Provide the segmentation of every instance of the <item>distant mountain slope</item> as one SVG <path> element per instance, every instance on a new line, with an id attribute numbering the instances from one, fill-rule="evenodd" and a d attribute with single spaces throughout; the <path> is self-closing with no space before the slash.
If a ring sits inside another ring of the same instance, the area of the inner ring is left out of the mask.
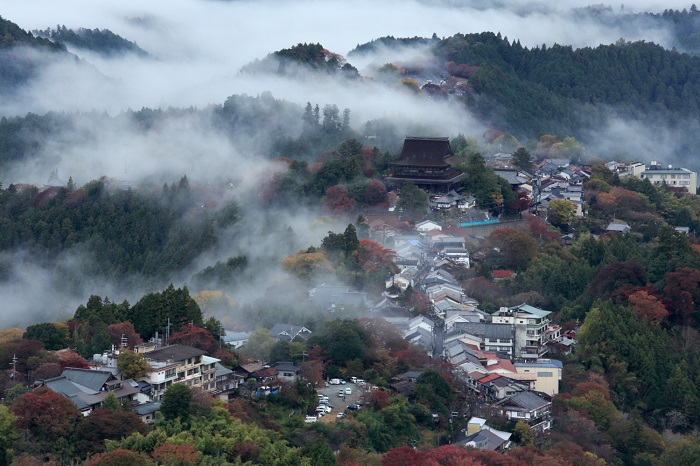
<path id="1" fill-rule="evenodd" d="M 627 12 L 623 9 L 617 10 L 608 5 L 598 4 L 573 10 L 582 20 L 592 20 L 608 28 L 612 28 L 642 31 L 652 31 L 665 30 L 669 32 L 672 37 L 672 46 L 683 52 L 700 54 L 700 12 L 694 4 L 688 9 L 678 10 L 666 9 L 661 13 L 653 13 L 649 12 L 637 13 Z"/>
<path id="2" fill-rule="evenodd" d="M 26 83 L 38 74 L 47 60 L 70 59 L 78 58 L 68 53 L 64 45 L 53 42 L 44 38 L 39 38 L 23 30 L 13 22 L 0 17 L 0 95 L 9 95 L 20 86 Z"/>
<path id="3" fill-rule="evenodd" d="M 42 31 L 36 30 L 32 32 L 36 35 L 45 38 L 57 43 L 63 43 L 78 48 L 95 52 L 106 57 L 110 57 L 128 54 L 134 54 L 138 56 L 146 57 L 150 55 L 135 43 L 123 38 L 107 29 L 100 30 L 94 29 L 79 28 L 78 30 L 68 29 L 64 26 L 59 26 L 55 29 L 47 29 Z"/>
<path id="4" fill-rule="evenodd" d="M 421 46 L 435 44 L 439 39 L 434 33 L 431 39 L 417 36 L 410 38 L 396 38 L 392 36 L 385 36 L 363 44 L 359 44 L 352 50 L 348 53 L 348 57 L 378 52 L 381 49 L 398 49 L 404 47 Z"/>
<path id="5" fill-rule="evenodd" d="M 615 44 L 573 50 L 570 46 L 537 47 L 530 49 L 521 46 L 519 42 L 511 43 L 497 33 L 458 34 L 437 43 L 434 52 L 448 70 L 458 77 L 461 69 L 469 69 L 468 81 L 472 90 L 461 97 L 472 109 L 514 133 L 530 135 L 539 131 L 560 131 L 574 134 L 585 128 L 598 117 L 602 107 L 613 107 L 621 113 L 640 118 L 653 114 L 667 118 L 672 115 L 691 116 L 700 108 L 700 58 L 667 50 L 652 43 L 619 41 Z"/>
<path id="6" fill-rule="evenodd" d="M 17 24 L 5 19 L 0 16 L 0 50 L 4 50 L 19 46 L 27 46 L 35 48 L 39 48 L 59 52 L 65 52 L 66 48 L 62 44 L 58 44 L 43 38 L 36 37 L 20 28 Z"/>
<path id="7" fill-rule="evenodd" d="M 359 76 L 357 69 L 345 61 L 343 57 L 326 49 L 320 44 L 299 44 L 290 48 L 274 52 L 261 60 L 257 60 L 243 67 L 241 71 L 245 73 L 273 73 L 283 76 L 293 76 L 302 71 L 322 72 L 349 78 L 355 78 Z"/>

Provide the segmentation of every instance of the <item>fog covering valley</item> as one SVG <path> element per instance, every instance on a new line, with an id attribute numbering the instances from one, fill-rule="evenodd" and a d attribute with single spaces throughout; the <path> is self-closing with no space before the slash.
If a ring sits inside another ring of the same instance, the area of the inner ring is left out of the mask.
<path id="1" fill-rule="evenodd" d="M 161 192 L 163 185 L 175 186 L 186 176 L 193 193 L 194 210 L 187 210 L 178 221 L 182 223 L 215 218 L 217 210 L 236 205 L 239 218 L 229 226 L 213 228 L 216 239 L 207 249 L 167 277 L 114 276 L 96 271 L 91 250 L 79 244 L 47 259 L 34 251 L 16 247 L 0 252 L 0 327 L 24 326 L 41 321 L 66 319 L 93 294 L 134 304 L 145 292 L 161 290 L 170 283 L 191 285 L 193 275 L 230 257 L 247 256 L 248 267 L 226 292 L 237 304 L 219 309 L 221 321 L 232 326 L 242 305 L 280 297 L 281 304 L 298 301 L 306 290 L 279 270 L 280 260 L 298 250 L 318 245 L 329 230 L 342 231 L 351 219 L 329 219 L 318 205 L 272 205 L 264 200 L 265 186 L 287 169 L 283 157 L 313 162 L 342 142 L 342 137 L 292 154 L 290 149 L 304 131 L 302 116 L 307 102 L 322 109 L 329 105 L 350 110 L 349 126 L 343 134 L 386 152 L 398 153 L 404 135 L 450 136 L 461 134 L 480 141 L 492 122 L 482 120 L 454 99 L 430 99 L 380 79 L 376 69 L 387 63 L 425 66 L 434 59 L 426 45 L 389 49 L 380 47 L 370 53 L 350 53 L 357 46 L 385 36 L 443 38 L 459 33 L 497 32 L 528 47 L 558 44 L 589 48 L 624 40 L 655 42 L 668 49 L 678 46 L 670 30 L 644 28 L 642 22 L 606 26 L 592 19 L 583 21 L 571 11 L 587 2 L 567 2 L 566 7 L 540 2 L 435 1 L 362 3 L 299 1 L 201 1 L 100 3 L 85 0 L 61 2 L 9 0 L 0 14 L 26 31 L 57 27 L 107 29 L 134 43 L 149 54 L 104 55 L 67 46 L 77 58 L 25 47 L 13 51 L 15 59 L 37 64 L 31 79 L 0 100 L 0 115 L 6 118 L 51 114 L 56 128 L 42 132 L 41 142 L 20 159 L 1 166 L 2 189 L 12 184 L 44 185 L 53 170 L 64 183 L 70 178 L 78 188 L 105 176 L 117 194 L 125 186 L 142 195 Z M 589 156 L 607 157 L 619 154 L 622 141 L 627 154 L 700 168 L 681 151 L 696 121 L 678 122 L 672 126 L 646 119 L 637 120 L 601 110 L 605 116 L 587 137 Z M 319 43 L 358 70 L 357 80 L 301 69 L 293 76 L 266 72 L 240 72 L 249 64 L 300 43 Z M 684 9 L 685 3 L 639 1 L 625 10 L 661 12 L 666 8 Z"/>

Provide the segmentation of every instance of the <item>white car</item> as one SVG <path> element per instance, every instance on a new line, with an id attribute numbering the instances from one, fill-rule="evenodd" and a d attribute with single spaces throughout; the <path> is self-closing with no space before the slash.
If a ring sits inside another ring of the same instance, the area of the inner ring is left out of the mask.
<path id="1" fill-rule="evenodd" d="M 307 423 L 314 423 L 318 420 L 316 416 L 306 416 L 304 422 Z"/>
<path id="2" fill-rule="evenodd" d="M 346 414 L 343 412 L 341 412 L 336 415 L 337 420 L 338 419 L 342 419 L 346 417 Z"/>
<path id="3" fill-rule="evenodd" d="M 352 392 L 351 388 L 347 387 L 349 388 L 345 388 L 345 395 L 351 395 L 352 393 Z"/>

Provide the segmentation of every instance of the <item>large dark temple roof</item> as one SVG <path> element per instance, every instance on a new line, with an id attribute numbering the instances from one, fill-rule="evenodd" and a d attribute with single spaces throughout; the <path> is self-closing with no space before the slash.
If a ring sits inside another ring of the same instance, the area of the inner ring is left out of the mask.
<path id="1" fill-rule="evenodd" d="M 444 159 L 454 155 L 449 142 L 448 138 L 434 138 L 406 137 L 400 157 L 390 164 L 397 166 L 414 166 L 425 167 L 446 168 L 450 166 Z"/>

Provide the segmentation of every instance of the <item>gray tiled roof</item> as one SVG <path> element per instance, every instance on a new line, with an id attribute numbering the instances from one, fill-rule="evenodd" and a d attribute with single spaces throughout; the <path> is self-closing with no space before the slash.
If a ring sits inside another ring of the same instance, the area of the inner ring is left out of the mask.
<path id="1" fill-rule="evenodd" d="M 74 396 L 82 392 L 76 385 L 69 380 L 62 376 L 60 376 L 55 378 L 46 380 L 44 381 L 44 385 L 50 389 L 65 396 L 70 397 Z"/>
<path id="2" fill-rule="evenodd" d="M 512 333 L 512 326 L 507 324 L 485 324 L 484 335 L 485 338 L 496 339 L 509 339 L 513 338 Z"/>
<path id="3" fill-rule="evenodd" d="M 203 355 L 207 352 L 185 345 L 171 345 L 165 347 L 159 348 L 153 351 L 145 353 L 144 355 L 147 359 L 151 359 L 155 361 L 173 361 L 173 362 L 186 360 L 186 359 Z"/>
<path id="4" fill-rule="evenodd" d="M 215 376 L 218 377 L 224 376 L 233 373 L 233 371 L 232 370 L 227 368 L 219 363 L 215 363 L 216 371 Z"/>
<path id="5" fill-rule="evenodd" d="M 133 409 L 137 414 L 142 415 L 151 414 L 155 412 L 160 410 L 161 406 L 161 402 L 148 402 L 150 403 L 145 403 L 134 407 Z"/>
<path id="6" fill-rule="evenodd" d="M 535 410 L 543 407 L 550 403 L 536 394 L 530 391 L 524 391 L 516 394 L 510 397 L 508 404 L 514 404 L 528 410 Z"/>
<path id="7" fill-rule="evenodd" d="M 75 384 L 85 387 L 96 392 L 100 390 L 109 379 L 113 377 L 111 372 L 87 369 L 69 368 L 65 368 L 62 374 L 64 377 Z"/>

